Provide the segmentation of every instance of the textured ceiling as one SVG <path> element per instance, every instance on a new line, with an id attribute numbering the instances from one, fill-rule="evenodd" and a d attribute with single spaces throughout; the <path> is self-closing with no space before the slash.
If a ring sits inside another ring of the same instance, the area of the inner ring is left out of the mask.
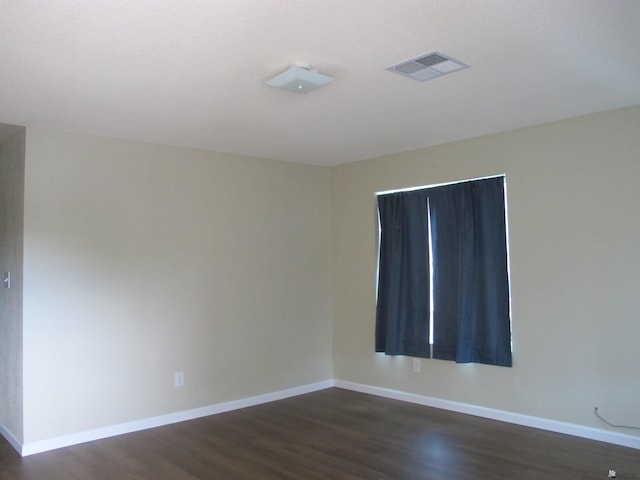
<path id="1" fill-rule="evenodd" d="M 322 165 L 334 165 L 618 107 L 640 104 L 640 1 L 636 0 L 218 0 L 203 1 L 163 0 L 0 0 L 0 123 L 44 127 L 230 153 Z M 470 68 L 423 83 L 385 71 L 387 67 L 437 49 L 467 64 Z M 306 95 L 297 95 L 264 85 L 264 80 L 301 60 L 336 78 L 335 82 Z"/>

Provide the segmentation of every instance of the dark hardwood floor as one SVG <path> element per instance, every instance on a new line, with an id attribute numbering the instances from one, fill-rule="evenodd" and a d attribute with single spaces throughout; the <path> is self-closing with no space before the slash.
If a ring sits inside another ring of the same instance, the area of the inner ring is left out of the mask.
<path id="1" fill-rule="evenodd" d="M 616 470 L 618 479 L 640 479 L 640 451 L 632 449 L 538 430 L 333 388 L 293 398 L 182 423 L 120 436 L 35 455 L 21 459 L 3 438 L 0 442 L 0 479 L 56 480 L 201 479 L 555 479 L 606 479 L 610 467 Z"/>

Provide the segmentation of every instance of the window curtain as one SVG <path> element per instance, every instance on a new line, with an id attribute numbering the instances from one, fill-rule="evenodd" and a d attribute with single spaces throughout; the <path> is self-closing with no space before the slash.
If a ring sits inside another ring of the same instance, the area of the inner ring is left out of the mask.
<path id="1" fill-rule="evenodd" d="M 406 355 L 418 357 L 430 357 L 429 331 L 430 295 L 427 202 L 424 191 L 396 193 L 378 196 L 378 205 L 380 228 L 380 243 L 378 293 L 376 320 L 376 351 L 392 355 Z"/>
<path id="2" fill-rule="evenodd" d="M 491 178 L 438 187 L 429 192 L 433 257 L 434 333 L 433 357 L 463 363 L 472 362 L 506 366 L 512 365 L 505 211 L 503 177 Z"/>

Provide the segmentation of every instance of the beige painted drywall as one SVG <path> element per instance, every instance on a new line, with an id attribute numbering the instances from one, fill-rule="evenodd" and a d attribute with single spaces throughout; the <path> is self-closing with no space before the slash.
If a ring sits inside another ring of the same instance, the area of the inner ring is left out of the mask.
<path id="1" fill-rule="evenodd" d="M 598 428 L 607 428 L 594 417 L 594 406 L 616 423 L 640 426 L 640 307 L 640 110 L 639 106 L 559 122 L 346 165 L 332 169 L 334 366 L 335 378 Z M 411 359 L 374 353 L 374 342 L 377 234 L 374 193 L 378 191 L 502 174 L 507 176 L 512 286 L 514 368 L 422 360 L 422 374 L 411 374 Z"/>
<path id="2" fill-rule="evenodd" d="M 70 134 L 30 128 L 27 134 L 24 260 L 24 442 L 28 442 L 301 385 L 331 377 L 604 429 L 592 414 L 594 406 L 617 423 L 638 424 L 640 353 L 636 346 L 640 325 L 637 306 L 640 259 L 637 246 L 640 167 L 640 106 L 327 169 Z M 513 369 L 423 360 L 421 375 L 412 374 L 410 359 L 373 354 L 376 240 L 375 191 L 498 174 L 507 174 L 513 287 L 514 363 Z M 186 386 L 173 388 L 173 371 L 185 370 Z"/>
<path id="3" fill-rule="evenodd" d="M 23 425 L 22 392 L 23 381 L 22 372 L 22 265 L 23 243 L 23 201 L 25 162 L 25 128 L 5 127 L 1 130 L 7 133 L 0 145 L 0 278 L 4 279 L 4 274 L 9 271 L 11 275 L 10 289 L 4 283 L 0 283 L 0 427 L 20 443 L 23 437 Z"/>
<path id="4" fill-rule="evenodd" d="M 28 442 L 285 389 L 332 378 L 331 338 L 330 171 L 324 168 L 231 156 L 28 128 L 26 158 L 24 274 L 24 441 Z M 174 371 L 184 371 L 185 387 L 174 388 Z"/>

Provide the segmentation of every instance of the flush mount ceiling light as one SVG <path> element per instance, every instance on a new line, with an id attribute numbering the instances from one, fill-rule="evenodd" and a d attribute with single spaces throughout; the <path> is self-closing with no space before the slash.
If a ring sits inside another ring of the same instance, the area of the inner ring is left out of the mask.
<path id="1" fill-rule="evenodd" d="M 270 79 L 265 81 L 266 84 L 274 87 L 283 89 L 300 94 L 305 94 L 319 87 L 332 82 L 336 78 L 319 73 L 317 70 L 311 68 L 311 66 L 306 64 L 293 64 L 286 70 Z"/>
<path id="2" fill-rule="evenodd" d="M 387 68 L 389 71 L 412 78 L 416 80 L 423 81 L 434 78 L 463 69 L 468 68 L 469 66 L 444 54 L 437 52 L 432 52 L 410 60 Z"/>

